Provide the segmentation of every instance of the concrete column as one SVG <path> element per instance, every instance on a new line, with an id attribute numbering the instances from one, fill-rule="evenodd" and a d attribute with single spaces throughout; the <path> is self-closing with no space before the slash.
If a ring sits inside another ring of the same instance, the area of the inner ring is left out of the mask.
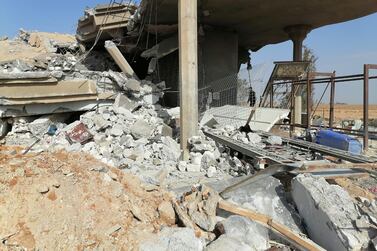
<path id="1" fill-rule="evenodd" d="M 189 158 L 188 139 L 194 136 L 198 135 L 198 48 L 197 13 L 197 0 L 179 0 L 178 8 L 179 36 L 179 72 L 180 94 L 180 133 L 181 149 L 183 152 L 182 158 L 187 161 Z"/>
<path id="2" fill-rule="evenodd" d="M 303 59 L 302 48 L 303 50 L 303 42 L 307 35 L 310 31 L 311 27 L 307 25 L 295 25 L 293 26 L 289 26 L 285 28 L 285 31 L 293 42 L 293 61 L 302 61 Z"/>
<path id="3" fill-rule="evenodd" d="M 302 97 L 300 96 L 295 96 L 294 103 L 295 101 L 294 110 L 294 123 L 297 124 L 302 124 Z"/>

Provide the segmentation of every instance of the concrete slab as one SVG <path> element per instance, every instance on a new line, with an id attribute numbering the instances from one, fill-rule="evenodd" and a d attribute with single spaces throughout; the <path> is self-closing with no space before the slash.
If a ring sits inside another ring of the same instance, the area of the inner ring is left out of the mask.
<path id="1" fill-rule="evenodd" d="M 216 120 L 219 125 L 231 125 L 237 128 L 245 125 L 250 115 L 252 107 L 246 107 L 230 105 L 225 105 L 225 106 L 209 109 L 211 110 L 206 111 L 201 120 L 201 125 L 205 124 L 212 119 Z M 252 130 L 258 130 L 268 132 L 278 121 L 287 117 L 289 113 L 289 109 L 263 108 L 257 108 L 249 124 Z"/>
<path id="2" fill-rule="evenodd" d="M 310 238 L 327 250 L 361 250 L 364 244 L 368 244 L 369 240 L 367 230 L 356 230 L 356 220 L 362 220 L 349 194 L 340 186 L 328 184 L 324 178 L 317 178 L 307 174 L 305 175 L 298 175 L 292 182 L 292 193 L 293 199 L 304 222 Z"/>

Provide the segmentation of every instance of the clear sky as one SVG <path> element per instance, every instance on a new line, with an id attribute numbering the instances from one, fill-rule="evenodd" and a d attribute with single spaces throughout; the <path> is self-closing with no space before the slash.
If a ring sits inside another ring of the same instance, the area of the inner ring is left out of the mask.
<path id="1" fill-rule="evenodd" d="M 317 71 L 329 72 L 336 70 L 338 75 L 362 73 L 363 63 L 373 63 L 377 64 L 377 13 L 363 18 L 344 23 L 322 27 L 311 32 L 306 39 L 305 44 L 312 49 L 318 58 L 317 67 Z M 0 35 L 6 35 L 12 38 L 17 34 L 19 28 L 23 28 L 27 30 L 35 30 L 52 32 L 71 33 L 75 33 L 76 25 L 78 18 L 83 15 L 83 12 L 86 7 L 92 7 L 100 3 L 108 3 L 108 0 L 66 0 L 62 1 L 52 0 L 1 0 L 0 17 Z M 292 47 L 291 42 L 285 42 L 275 45 L 270 45 L 263 48 L 257 52 L 252 54 L 252 63 L 256 65 L 264 65 L 264 75 L 268 76 L 271 70 L 273 61 L 278 61 L 291 60 L 292 56 Z M 345 84 L 337 88 L 336 101 L 340 102 L 355 103 L 360 103 L 362 100 L 362 89 L 360 84 Z M 370 102 L 377 104 L 377 81 L 372 81 L 370 89 Z M 318 86 L 316 90 L 317 97 L 323 88 L 323 87 Z M 377 71 L 372 72 L 377 75 Z"/>

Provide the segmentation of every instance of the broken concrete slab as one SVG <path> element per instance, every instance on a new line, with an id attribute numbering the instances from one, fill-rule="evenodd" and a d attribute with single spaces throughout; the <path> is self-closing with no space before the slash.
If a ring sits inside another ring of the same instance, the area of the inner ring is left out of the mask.
<path id="1" fill-rule="evenodd" d="M 223 227 L 225 235 L 233 238 L 238 240 L 242 243 L 246 243 L 252 250 L 265 250 L 270 247 L 269 242 L 269 237 L 267 228 L 242 216 L 233 215 L 228 218 L 220 223 Z"/>
<path id="2" fill-rule="evenodd" d="M 177 250 L 184 251 L 188 250 L 193 251 L 199 251 L 203 250 L 204 245 L 201 239 L 197 238 L 193 229 L 189 228 L 163 228 L 162 231 L 148 240 L 143 241 L 139 246 L 140 251 L 156 251 Z"/>
<path id="3" fill-rule="evenodd" d="M 118 94 L 116 98 L 115 97 L 114 105 L 113 103 L 114 110 L 121 107 L 129 110 L 132 111 L 138 106 L 137 102 L 133 101 L 126 96 L 122 94 Z"/>
<path id="4" fill-rule="evenodd" d="M 252 108 L 248 107 L 237 106 L 231 105 L 227 105 L 220 107 L 212 108 L 206 111 L 203 117 L 203 124 L 206 121 L 210 121 L 212 115 L 213 119 L 220 125 L 224 126 L 227 125 L 231 125 L 237 128 L 246 124 L 251 112 Z M 274 124 L 288 116 L 290 110 L 286 109 L 266 108 L 258 107 L 253 115 L 249 124 L 251 129 L 257 131 L 259 130 L 267 132 L 270 131 Z"/>
<path id="5" fill-rule="evenodd" d="M 216 231 L 222 234 L 221 236 L 207 247 L 206 250 L 222 250 L 226 251 L 233 250 L 266 250 L 270 247 L 269 242 L 269 237 L 267 228 L 248 219 L 244 217 L 236 215 L 233 215 L 228 218 L 216 224 Z"/>
<path id="6" fill-rule="evenodd" d="M 300 214 L 304 221 L 310 238 L 327 250 L 359 250 L 368 245 L 369 239 L 367 231 L 363 230 L 357 230 L 355 223 L 360 216 L 356 207 L 348 193 L 340 186 L 328 184 L 324 178 L 319 178 L 306 174 L 302 174 L 293 179 L 292 184 L 292 193 L 293 199 Z"/>
<path id="7" fill-rule="evenodd" d="M 254 250 L 256 249 L 251 249 L 250 246 L 244 243 L 239 241 L 239 240 L 226 235 L 221 235 L 220 237 L 208 245 L 204 250 L 207 251 L 228 251 L 232 250 L 243 251 L 247 251 Z"/>
<path id="8" fill-rule="evenodd" d="M 265 178 L 254 182 L 240 189 L 234 191 L 227 194 L 227 201 L 233 202 L 242 206 L 270 216 L 271 218 L 297 232 L 301 232 L 301 223 L 298 215 L 293 206 L 288 203 L 284 188 L 278 179 L 271 177 L 267 177 Z M 226 213 L 224 216 L 228 216 Z"/>

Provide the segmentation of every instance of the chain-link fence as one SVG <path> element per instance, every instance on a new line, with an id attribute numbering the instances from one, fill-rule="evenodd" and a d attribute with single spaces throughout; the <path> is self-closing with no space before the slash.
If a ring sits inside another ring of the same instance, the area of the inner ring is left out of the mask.
<path id="1" fill-rule="evenodd" d="M 227 105 L 235 105 L 247 107 L 254 103 L 258 103 L 265 87 L 269 74 L 267 65 L 255 65 L 251 71 L 243 67 L 238 73 L 236 73 L 206 84 L 205 87 L 199 89 L 199 111 L 202 113 L 211 108 L 224 106 Z M 255 96 L 254 102 L 250 102 L 250 97 Z"/>

